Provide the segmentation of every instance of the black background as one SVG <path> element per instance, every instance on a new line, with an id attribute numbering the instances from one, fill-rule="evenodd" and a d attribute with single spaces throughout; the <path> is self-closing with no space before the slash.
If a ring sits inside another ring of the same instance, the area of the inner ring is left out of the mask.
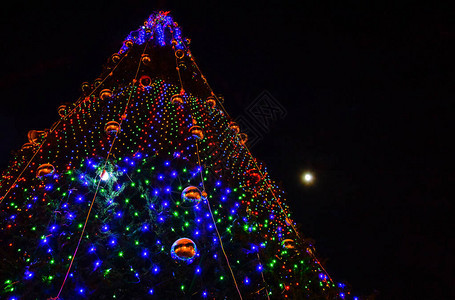
<path id="1" fill-rule="evenodd" d="M 362 1 L 327 3 L 312 1 L 272 1 L 233 3 L 183 1 L 179 3 L 163 1 L 77 1 L 74 5 L 66 3 L 18 2 L 1 7 L 0 90 L 0 167 L 5 169 L 11 151 L 25 143 L 27 130 L 48 128 L 58 119 L 57 108 L 63 102 L 74 102 L 80 95 L 80 82 L 94 80 L 109 56 L 118 50 L 129 32 L 138 28 L 151 12 L 160 9 L 169 9 L 187 37 L 192 39 L 192 53 L 215 92 L 225 95 L 225 106 L 232 116 L 245 115 L 244 109 L 263 91 L 267 90 L 288 111 L 284 119 L 276 119 L 252 150 L 253 154 L 267 164 L 273 177 L 279 179 L 287 192 L 289 203 L 304 235 L 315 239 L 317 249 L 329 272 L 337 281 L 346 280 L 352 285 L 355 294 L 371 294 L 378 290 L 380 299 L 448 299 L 454 297 L 454 263 L 455 244 L 450 222 L 453 214 L 453 198 L 449 196 L 449 186 L 453 181 L 453 99 L 455 72 L 454 56 L 455 44 L 454 7 L 435 4 L 424 7 L 413 3 L 394 3 Z M 316 177 L 315 185 L 303 186 L 300 177 L 304 170 L 312 170 Z"/>

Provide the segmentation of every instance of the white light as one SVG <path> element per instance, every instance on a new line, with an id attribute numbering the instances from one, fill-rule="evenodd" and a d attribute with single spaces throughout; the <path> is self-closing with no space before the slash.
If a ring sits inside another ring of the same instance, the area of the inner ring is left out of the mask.
<path id="1" fill-rule="evenodd" d="M 305 184 L 309 184 L 313 183 L 314 179 L 314 177 L 311 173 L 307 172 L 305 173 L 304 173 L 302 177 L 303 181 Z"/>
<path id="2" fill-rule="evenodd" d="M 104 169 L 101 175 L 101 179 L 102 181 L 106 181 L 110 178 L 110 174 L 105 170 Z"/>

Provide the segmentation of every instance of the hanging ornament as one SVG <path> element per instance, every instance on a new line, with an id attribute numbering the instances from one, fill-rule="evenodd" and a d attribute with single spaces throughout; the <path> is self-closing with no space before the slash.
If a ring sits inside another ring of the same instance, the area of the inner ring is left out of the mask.
<path id="1" fill-rule="evenodd" d="M 176 58 L 180 59 L 184 59 L 183 58 L 185 54 L 185 52 L 183 50 L 179 49 L 178 48 L 175 52 L 175 54 Z"/>
<path id="2" fill-rule="evenodd" d="M 100 84 L 104 81 L 100 78 L 96 78 L 94 81 L 94 86 L 97 87 L 100 85 L 102 85 Z"/>
<path id="3" fill-rule="evenodd" d="M 197 139 L 203 139 L 204 137 L 204 133 L 201 127 L 196 125 L 195 125 L 190 128 L 190 132 L 193 137 Z"/>
<path id="4" fill-rule="evenodd" d="M 45 131 L 30 130 L 27 135 L 29 142 L 33 144 L 37 144 L 41 138 L 46 138 L 47 136 L 47 132 Z"/>
<path id="5" fill-rule="evenodd" d="M 87 82 L 83 82 L 81 85 L 81 89 L 84 95 L 88 95 L 90 91 L 90 84 Z"/>
<path id="6" fill-rule="evenodd" d="M 295 249 L 295 241 L 292 239 L 286 239 L 282 241 L 282 244 L 284 248 L 289 249 Z"/>
<path id="7" fill-rule="evenodd" d="M 192 206 L 197 205 L 201 201 L 202 195 L 201 191 L 196 187 L 194 186 L 188 186 L 182 191 L 181 198 L 184 204 L 184 206 Z"/>
<path id="8" fill-rule="evenodd" d="M 58 108 L 58 112 L 59 116 L 63 118 L 66 114 L 66 107 L 67 109 L 66 105 L 60 105 Z"/>
<path id="9" fill-rule="evenodd" d="M 102 100 L 106 100 L 111 97 L 112 97 L 112 91 L 109 89 L 104 89 L 100 92 L 99 97 Z"/>
<path id="10" fill-rule="evenodd" d="M 51 175 L 54 173 L 55 169 L 53 165 L 51 164 L 43 164 L 39 166 L 36 173 L 36 176 L 39 177 Z"/>
<path id="11" fill-rule="evenodd" d="M 151 78 L 149 76 L 145 75 L 144 75 L 140 77 L 139 82 L 140 86 L 143 87 L 150 86 L 152 82 Z"/>
<path id="12" fill-rule="evenodd" d="M 171 248 L 171 257 L 176 260 L 188 261 L 195 257 L 197 250 L 196 244 L 190 239 L 188 238 L 180 238 L 174 242 Z"/>
<path id="13" fill-rule="evenodd" d="M 212 109 L 214 109 L 216 105 L 216 98 L 212 96 L 209 96 L 206 100 L 207 105 Z"/>
<path id="14" fill-rule="evenodd" d="M 177 65 L 178 65 L 178 69 L 185 70 L 186 70 L 187 67 L 185 62 L 183 61 L 185 60 L 178 60 Z"/>
<path id="15" fill-rule="evenodd" d="M 120 54 L 116 53 L 114 53 L 111 57 L 111 61 L 115 64 L 117 64 L 121 59 L 121 58 Z"/>
<path id="16" fill-rule="evenodd" d="M 238 136 L 240 144 L 245 145 L 246 141 L 247 143 L 248 137 L 246 133 L 245 133 L 240 133 Z"/>
<path id="17" fill-rule="evenodd" d="M 142 54 L 141 57 L 141 62 L 146 65 L 147 65 L 151 62 L 151 58 L 150 57 L 148 54 Z"/>
<path id="18" fill-rule="evenodd" d="M 110 121 L 108 122 L 107 122 L 104 128 L 105 132 L 109 135 L 112 135 L 118 133 L 120 129 L 120 126 L 118 122 L 114 121 Z"/>
<path id="19" fill-rule="evenodd" d="M 237 135 L 240 131 L 240 128 L 238 124 L 235 122 L 230 122 L 229 126 L 231 130 L 233 130 Z"/>
<path id="20" fill-rule="evenodd" d="M 171 103 L 174 105 L 179 105 L 183 104 L 184 100 L 182 96 L 180 94 L 176 94 L 171 97 Z"/>
<path id="21" fill-rule="evenodd" d="M 202 199 L 207 199 L 208 194 L 207 193 L 204 189 L 201 193 Z"/>
<path id="22" fill-rule="evenodd" d="M 26 143 L 22 145 L 21 150 L 25 150 L 24 151 L 34 148 L 35 145 L 32 143 Z"/>
<path id="23" fill-rule="evenodd" d="M 256 170 L 258 169 L 251 169 L 246 172 L 248 179 L 247 178 L 247 183 L 249 186 L 254 184 L 258 184 L 261 179 L 261 174 Z"/>
<path id="24" fill-rule="evenodd" d="M 131 48 L 133 45 L 134 44 L 132 40 L 129 39 L 124 41 L 124 45 L 128 48 Z"/>

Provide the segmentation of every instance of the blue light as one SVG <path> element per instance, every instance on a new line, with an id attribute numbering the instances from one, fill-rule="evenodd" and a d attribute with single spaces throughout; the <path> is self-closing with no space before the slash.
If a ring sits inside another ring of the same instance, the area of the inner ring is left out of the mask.
<path id="1" fill-rule="evenodd" d="M 257 267 L 258 272 L 259 271 L 262 271 L 263 269 L 263 267 L 260 263 Z"/>
<path id="2" fill-rule="evenodd" d="M 155 290 L 151 289 L 149 290 L 149 294 L 153 295 L 152 294 L 155 292 L 153 291 Z"/>
<path id="3" fill-rule="evenodd" d="M 156 275 L 159 271 L 159 267 L 157 266 L 155 266 L 153 270 L 153 271 Z"/>
<path id="4" fill-rule="evenodd" d="M 244 282 L 247 286 L 250 282 L 248 277 L 245 277 Z"/>
<path id="5" fill-rule="evenodd" d="M 200 267 L 197 267 L 196 269 L 196 273 L 199 274 L 201 271 Z"/>
<path id="6" fill-rule="evenodd" d="M 222 185 L 221 184 L 221 181 L 216 181 L 215 185 L 218 186 Z"/>
<path id="7" fill-rule="evenodd" d="M 165 161 L 164 165 L 167 166 L 171 165 L 170 164 L 170 162 L 169 161 Z"/>
<path id="8" fill-rule="evenodd" d="M 81 288 L 77 291 L 81 294 L 83 294 L 84 293 L 84 289 L 82 288 Z"/>
<path id="9" fill-rule="evenodd" d="M 33 272 L 31 272 L 27 270 L 24 275 L 25 275 L 25 279 L 31 279 L 33 276 L 34 275 Z"/>
<path id="10" fill-rule="evenodd" d="M 142 254 L 143 257 L 147 257 L 148 255 L 148 253 L 145 249 Z"/>

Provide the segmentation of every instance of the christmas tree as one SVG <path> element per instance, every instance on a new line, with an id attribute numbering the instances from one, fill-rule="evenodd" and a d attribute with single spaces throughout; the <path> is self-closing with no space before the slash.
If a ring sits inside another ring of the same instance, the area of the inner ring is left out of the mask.
<path id="1" fill-rule="evenodd" d="M 229 299 L 352 299 L 348 287 L 332 280 L 316 257 L 312 242 L 301 234 L 293 221 L 282 190 L 270 176 L 265 165 L 253 157 L 248 147 L 248 138 L 225 110 L 222 98 L 214 93 L 198 66 L 189 48 L 190 40 L 182 37 L 180 28 L 166 11 L 151 15 L 140 28 L 127 36 L 120 50 L 109 58 L 99 77 L 92 82 L 82 83 L 82 94 L 76 102 L 62 104 L 58 109 L 59 118 L 49 129 L 29 131 L 27 143 L 16 152 L 8 168 L 3 172 L 0 184 L 1 217 L 0 236 L 0 279 L 2 284 L 1 297 L 5 299 L 80 299 L 87 298 L 110 299 L 184 299 L 188 298 Z"/>

